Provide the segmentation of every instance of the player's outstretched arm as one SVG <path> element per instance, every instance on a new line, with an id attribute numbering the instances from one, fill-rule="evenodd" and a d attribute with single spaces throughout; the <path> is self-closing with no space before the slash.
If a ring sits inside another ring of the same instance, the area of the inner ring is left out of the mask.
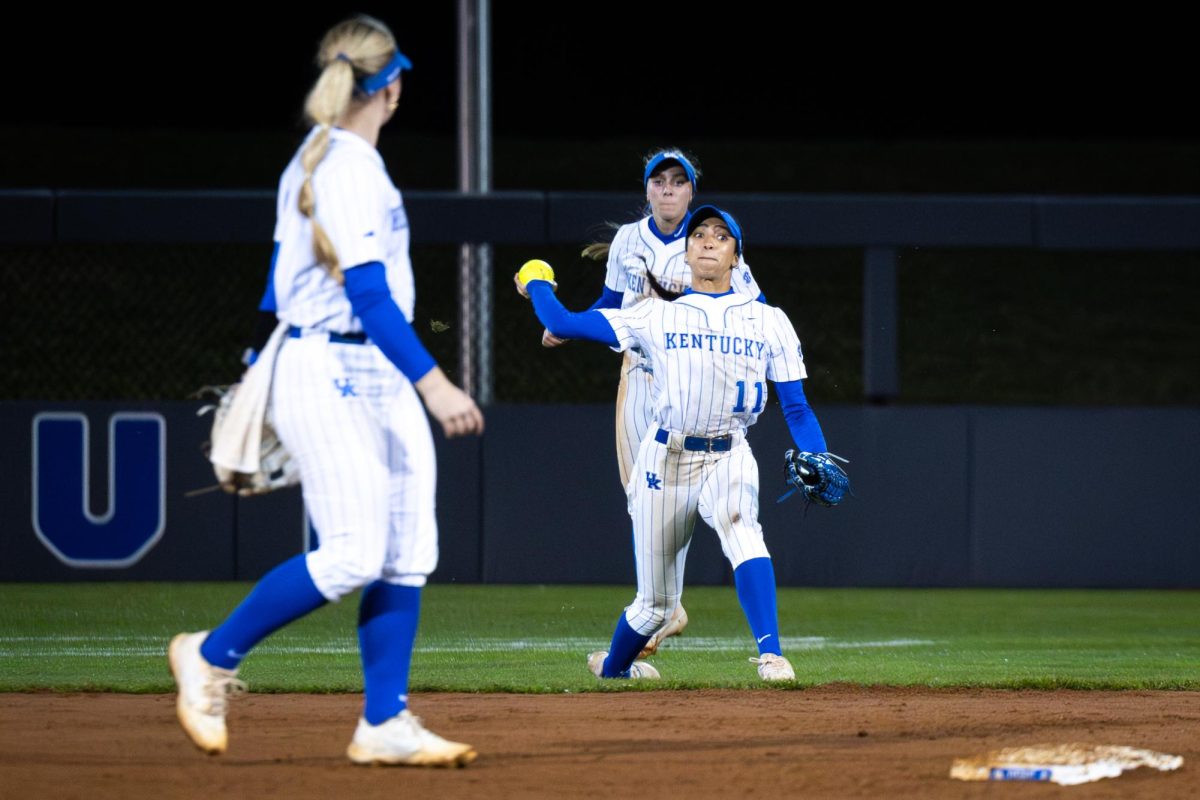
<path id="1" fill-rule="evenodd" d="M 608 320 L 598 311 L 587 311 L 579 313 L 570 312 L 559 302 L 549 282 L 535 279 L 526 286 L 538 318 L 553 335 L 563 338 L 585 339 L 614 347 L 618 346 L 618 340 Z"/>
<path id="2" fill-rule="evenodd" d="M 586 310 L 595 310 L 601 308 L 621 308 L 623 295 L 610 289 L 605 285 L 602 295 Z M 566 343 L 569 339 L 560 338 L 556 336 L 547 329 L 543 331 L 542 342 L 543 347 L 552 348 Z M 518 290 L 524 296 L 529 297 L 518 280 Z"/>
<path id="3" fill-rule="evenodd" d="M 527 262 L 514 277 L 514 285 L 519 294 L 531 300 L 536 314 L 550 335 L 559 339 L 580 338 L 598 342 L 613 347 L 618 346 L 617 338 L 609 321 L 599 311 L 591 310 L 580 313 L 569 312 L 554 295 L 553 270 L 547 263 L 536 259 Z"/>

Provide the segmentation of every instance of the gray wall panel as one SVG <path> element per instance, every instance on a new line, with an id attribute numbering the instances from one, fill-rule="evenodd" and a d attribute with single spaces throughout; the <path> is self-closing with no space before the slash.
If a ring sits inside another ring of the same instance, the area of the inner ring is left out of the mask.
<path id="1" fill-rule="evenodd" d="M 234 572 L 238 580 L 256 580 L 286 559 L 305 551 L 307 544 L 306 530 L 307 524 L 300 488 L 296 486 L 255 497 L 239 498 L 236 503 L 235 556 Z"/>
<path id="2" fill-rule="evenodd" d="M 837 508 L 808 507 L 798 494 L 777 504 L 786 487 L 783 481 L 783 454 L 792 442 L 778 407 L 772 404 L 751 431 L 750 440 L 759 462 L 762 483 L 760 517 L 781 585 L 803 586 L 959 586 L 968 576 L 965 537 L 967 528 L 966 473 L 960 468 L 966 453 L 966 412 L 960 409 L 829 406 L 814 408 L 831 451 L 848 459 L 853 495 Z"/>
<path id="3" fill-rule="evenodd" d="M 481 519 L 483 505 L 482 468 L 483 446 L 487 438 L 471 437 L 446 440 L 438 424 L 431 420 L 438 460 L 437 515 L 439 530 L 439 564 L 429 580 L 436 583 L 462 582 L 475 583 L 482 581 L 482 553 L 483 531 Z M 485 409 L 485 423 L 489 431 L 493 423 L 490 410 Z"/>
<path id="4" fill-rule="evenodd" d="M 782 454 L 791 440 L 774 403 L 749 434 L 760 468 L 760 518 L 781 586 L 1200 587 L 1200 408 L 1074 409 L 859 406 L 816 407 L 832 451 L 848 457 L 854 495 L 837 509 L 807 508 L 796 495 L 783 504 Z M 0 490 L 0 580 L 252 580 L 303 548 L 302 502 L 296 489 L 241 501 L 220 491 L 195 492 L 214 483 L 210 467 L 199 452 L 210 422 L 195 415 L 196 403 L 0 403 L 0 433 L 9 447 Z M 488 408 L 484 438 L 446 441 L 435 433 L 439 459 L 438 513 L 443 554 L 433 582 L 634 584 L 629 519 L 617 477 L 611 405 L 584 406 L 495 406 Z M 152 546 L 132 565 L 67 565 L 37 536 L 33 518 L 33 423 L 38 414 L 85 414 L 89 436 L 88 509 L 92 522 L 82 522 L 78 481 L 82 456 L 74 433 L 74 451 L 45 458 L 51 495 L 38 518 L 43 529 L 56 512 L 71 511 L 83 534 L 68 542 L 110 541 L 103 517 L 108 509 L 108 423 L 116 414 L 161 415 L 166 427 L 165 529 Z M 687 563 L 688 585 L 729 585 L 732 577 L 713 531 L 699 522 Z"/>
<path id="5" fill-rule="evenodd" d="M 1195 587 L 1200 580 L 1200 409 L 1072 409 L 975 409 L 971 467 L 973 491 L 972 514 L 977 540 L 973 559 L 976 584 L 999 586 Z"/>
<path id="6" fill-rule="evenodd" d="M 273 192 L 258 190 L 193 191 L 181 192 L 133 190 L 112 191 L 96 190 L 59 190 L 56 213 L 56 237 L 61 242 L 126 242 L 191 243 L 270 242 L 274 228 L 275 209 Z"/>
<path id="7" fill-rule="evenodd" d="M 485 482 L 483 508 L 484 544 L 483 581 L 491 583 L 602 583 L 631 584 L 634 576 L 630 542 L 630 524 L 617 471 L 611 405 L 561 406 L 522 405 L 489 407 L 483 453 Z"/>
<path id="8" fill-rule="evenodd" d="M 1200 198 L 1111 198 L 1041 198 L 1037 204 L 1038 246 L 1051 249 L 1114 250 L 1200 250 Z"/>

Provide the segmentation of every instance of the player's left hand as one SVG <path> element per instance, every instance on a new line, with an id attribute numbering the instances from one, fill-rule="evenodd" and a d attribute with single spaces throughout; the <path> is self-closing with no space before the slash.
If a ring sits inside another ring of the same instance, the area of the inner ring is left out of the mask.
<path id="1" fill-rule="evenodd" d="M 785 454 L 785 480 L 794 488 L 779 500 L 785 499 L 795 490 L 802 491 L 808 500 L 823 506 L 830 507 L 839 504 L 850 490 L 850 484 L 848 476 L 844 470 L 835 460 L 848 463 L 846 459 L 831 453 L 814 453 L 789 449 Z"/>
<path id="2" fill-rule="evenodd" d="M 550 348 L 557 347 L 571 340 L 558 337 L 551 333 L 548 329 L 544 329 L 541 342 L 543 347 Z"/>
<path id="3" fill-rule="evenodd" d="M 527 284 L 535 280 L 543 280 L 549 283 L 553 290 L 557 290 L 553 269 L 548 263 L 539 259 L 532 259 L 524 263 L 514 276 L 514 283 L 519 294 L 529 300 Z"/>

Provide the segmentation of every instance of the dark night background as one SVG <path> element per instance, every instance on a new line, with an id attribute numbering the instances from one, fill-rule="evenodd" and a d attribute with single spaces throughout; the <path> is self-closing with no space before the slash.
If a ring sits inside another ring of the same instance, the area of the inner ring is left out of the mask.
<path id="1" fill-rule="evenodd" d="M 636 188 L 636 170 L 595 162 L 610 153 L 630 164 L 651 147 L 675 143 L 696 150 L 713 185 L 729 190 L 1199 193 L 1192 42 L 1184 40 L 1189 26 L 1163 18 L 1155 21 L 1033 18 L 1008 7 L 972 21 L 936 16 L 788 11 L 751 3 L 716 11 L 666 13 L 641 3 L 578 6 L 496 3 L 492 5 L 493 92 L 497 188 Z M 404 101 L 381 146 L 403 187 L 451 188 L 455 182 L 456 60 L 455 2 L 323 6 L 298 19 L 288 11 L 204 4 L 133 19 L 96 5 L 65 16 L 51 9 L 26 11 L 24 24 L 12 26 L 5 54 L 6 100 L 0 107 L 3 182 L 12 185 L 270 186 L 301 132 L 298 119 L 320 33 L 352 10 L 370 12 L 390 23 L 416 68 L 406 75 Z"/>
<path id="2" fill-rule="evenodd" d="M 630 218 L 640 213 L 640 156 L 655 147 L 681 145 L 700 157 L 700 193 L 946 194 L 1200 197 L 1200 128 L 1195 115 L 1195 44 L 1190 21 L 1126 10 L 1109 20 L 1098 7 L 1066 14 L 1043 5 L 1036 13 L 1011 5 L 926 12 L 742 3 L 711 10 L 668 10 L 630 1 L 584 5 L 495 2 L 492 9 L 493 189 L 628 192 Z M 327 5 L 304 11 L 211 3 L 165 7 L 152 14 L 92 5 L 67 13 L 48 4 L 9 15 L 0 62 L 6 88 L 0 108 L 0 189 L 272 189 L 303 135 L 300 106 L 316 72 L 312 61 L 322 32 L 355 10 L 386 20 L 413 61 L 397 116 L 378 143 L 393 179 L 403 191 L 456 189 L 456 3 Z M 1197 252 L 913 248 L 898 252 L 900 398 L 905 403 L 1062 404 L 1195 404 L 1200 398 L 1200 266 Z M 0 264 L 10 299 L 0 340 L 32 343 L 0 352 L 0 397 L 34 399 L 180 399 L 203 383 L 226 384 L 248 339 L 271 249 L 265 231 L 261 243 L 163 244 L 108 242 L 5 247 Z M 863 401 L 863 253 L 855 248 L 764 247 L 748 232 L 755 272 L 770 298 L 795 320 L 813 365 L 811 396 L 823 403 Z M 545 370 L 539 329 L 523 307 L 497 299 L 494 322 L 503 341 L 494 366 L 500 402 L 611 402 L 613 371 L 608 352 L 578 350 L 568 370 Z M 457 248 L 424 242 L 414 235 L 421 328 L 459 322 Z M 579 246 L 564 244 L 535 251 L 556 266 L 565 303 L 583 308 L 596 298 L 604 268 L 579 258 Z M 514 245 L 495 249 L 496 274 L 505 279 L 532 252 Z M 456 370 L 458 337 L 453 333 L 426 340 L 439 363 Z M 28 335 L 53 330 L 54 342 Z"/>

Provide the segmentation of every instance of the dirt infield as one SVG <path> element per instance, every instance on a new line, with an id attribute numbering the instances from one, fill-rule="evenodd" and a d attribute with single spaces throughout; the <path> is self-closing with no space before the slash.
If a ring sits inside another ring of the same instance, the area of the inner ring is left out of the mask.
<path id="1" fill-rule="evenodd" d="M 1191 798 L 1200 796 L 1200 692 L 941 691 L 833 686 L 807 690 L 625 692 L 575 695 L 438 694 L 413 696 L 412 706 L 434 731 L 476 745 L 481 757 L 462 770 L 353 767 L 343 755 L 361 705 L 359 695 L 250 695 L 235 699 L 230 713 L 231 749 L 227 755 L 209 758 L 192 748 L 174 719 L 173 696 L 102 694 L 0 694 L 0 798 L 289 798 L 470 798 L 621 797 L 688 798 L 808 797 L 825 798 L 1118 797 Z M 965 783 L 947 777 L 952 760 L 1003 746 L 1074 742 L 1140 747 L 1184 756 L 1184 766 L 1172 773 L 1141 769 L 1084 786 Z"/>

